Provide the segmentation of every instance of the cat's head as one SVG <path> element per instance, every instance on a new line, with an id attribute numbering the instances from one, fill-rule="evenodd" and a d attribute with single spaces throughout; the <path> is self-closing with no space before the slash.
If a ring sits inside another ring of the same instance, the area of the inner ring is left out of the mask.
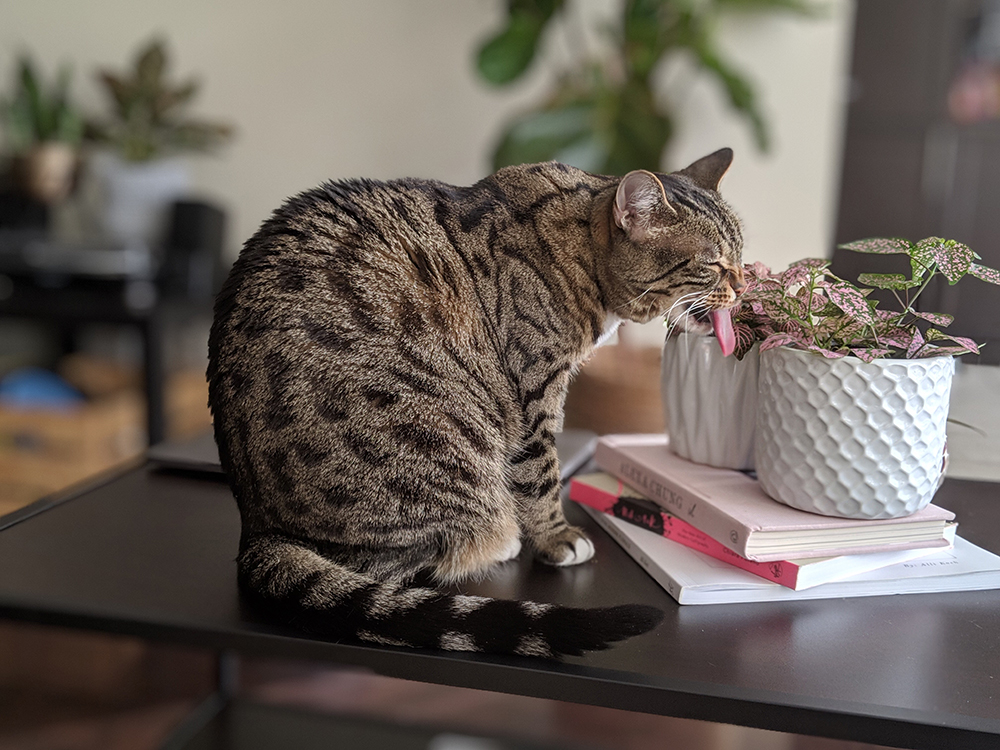
<path id="1" fill-rule="evenodd" d="M 621 179 L 611 205 L 611 222 L 607 263 L 614 289 L 609 311 L 624 319 L 645 323 L 668 313 L 673 317 L 689 309 L 693 313 L 732 306 L 745 285 L 742 270 L 742 233 L 739 219 L 718 193 L 719 184 L 732 162 L 733 152 L 727 147 L 699 160 L 679 172 L 659 174 L 637 169 Z"/>

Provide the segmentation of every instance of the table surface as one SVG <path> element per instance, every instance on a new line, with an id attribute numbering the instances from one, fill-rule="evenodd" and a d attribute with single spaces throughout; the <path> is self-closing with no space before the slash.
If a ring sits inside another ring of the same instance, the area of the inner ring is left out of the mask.
<path id="1" fill-rule="evenodd" d="M 107 631 L 218 649 L 363 666 L 389 676 L 669 715 L 915 748 L 997 748 L 1000 742 L 1000 591 L 913 595 L 815 601 L 680 607 L 577 507 L 568 508 L 568 516 L 588 529 L 597 547 L 593 562 L 557 570 L 522 558 L 507 564 L 489 580 L 460 587 L 466 593 L 588 607 L 647 601 L 667 614 L 658 629 L 611 649 L 558 662 L 521 657 L 496 657 L 380 647 L 303 637 L 291 629 L 270 624 L 243 605 L 235 585 L 235 563 L 240 521 L 227 484 L 207 473 L 167 471 L 150 461 L 61 499 L 42 502 L 5 518 L 0 533 L 0 617 Z M 934 501 L 957 512 L 963 537 L 1000 553 L 1000 485 L 948 479 Z"/>

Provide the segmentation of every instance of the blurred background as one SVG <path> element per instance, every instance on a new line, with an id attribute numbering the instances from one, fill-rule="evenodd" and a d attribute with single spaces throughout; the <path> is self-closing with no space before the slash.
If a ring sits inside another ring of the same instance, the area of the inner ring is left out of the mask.
<path id="1" fill-rule="evenodd" d="M 991 0 L 476 0 L 260 1 L 0 0 L 0 515 L 138 455 L 148 443 L 199 435 L 210 427 L 204 372 L 212 296 L 243 242 L 284 198 L 329 179 L 421 177 L 469 185 L 504 163 L 555 158 L 612 175 L 639 167 L 672 171 L 724 145 L 737 153 L 721 191 L 745 222 L 746 261 L 762 261 L 777 270 L 802 257 L 830 257 L 845 276 L 857 271 L 834 251 L 835 243 L 872 235 L 947 236 L 967 242 L 993 267 L 1000 263 L 995 202 L 1000 195 L 1000 4 Z M 86 701 L 135 704 L 138 695 L 186 695 L 212 673 L 202 654 L 151 651 L 142 644 L 58 638 L 5 625 L 0 634 L 0 686 L 64 692 L 88 683 Z M 570 395 L 566 423 L 602 432 L 663 429 L 657 382 L 663 325 L 632 327 L 584 368 Z M 934 308 L 958 315 L 954 332 L 995 340 L 996 300 L 940 290 Z M 0 727 L 0 747 L 99 747 L 90 735 L 70 744 Z M 807 747 L 773 737 L 716 735 L 704 747 Z M 952 406 L 955 416 L 983 421 L 981 397 Z M 195 665 L 179 677 L 164 666 L 186 660 Z M 989 378 L 974 370 L 979 388 L 994 388 Z M 401 699 L 388 688 L 381 697 L 387 706 Z M 342 694 L 360 690 L 339 678 Z M 989 463 L 971 449 L 969 462 Z"/>
<path id="2" fill-rule="evenodd" d="M 634 168 L 676 169 L 724 145 L 738 154 L 723 192 L 746 222 L 747 256 L 782 268 L 794 258 L 828 255 L 834 223 L 853 12 L 851 2 L 726 1 L 664 4 L 678 18 L 656 26 L 660 3 L 589 0 L 511 4 L 496 0 L 436 0 L 432 2 L 174 2 L 4 2 L 0 27 L 0 84 L 3 187 L 0 205 L 0 369 L 0 479 L 0 510 L 8 510 L 139 450 L 146 442 L 187 436 L 207 426 L 203 377 L 210 296 L 243 242 L 286 197 L 331 178 L 420 176 L 467 186 L 503 162 L 556 158 L 610 174 Z M 649 373 L 636 381 L 651 389 L 662 325 L 628 333 L 651 350 L 640 355 Z M 621 70 L 636 48 L 651 58 L 636 76 Z M 603 154 L 588 135 L 589 123 L 607 122 Z M 540 17 L 519 37 L 521 6 Z M 612 378 L 625 360 L 606 356 Z M 18 406 L 5 430 L 3 404 Z M 641 395 L 634 408 L 656 415 Z M 581 414 L 578 423 L 601 417 Z"/>

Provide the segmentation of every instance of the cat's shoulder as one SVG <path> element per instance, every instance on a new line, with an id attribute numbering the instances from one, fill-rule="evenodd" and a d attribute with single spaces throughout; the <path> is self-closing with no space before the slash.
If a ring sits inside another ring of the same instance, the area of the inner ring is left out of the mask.
<path id="1" fill-rule="evenodd" d="M 503 167 L 488 178 L 502 184 L 532 184 L 550 189 L 569 190 L 578 188 L 582 185 L 603 184 L 608 179 L 602 176 L 591 174 L 575 167 L 555 161 L 515 165 Z"/>

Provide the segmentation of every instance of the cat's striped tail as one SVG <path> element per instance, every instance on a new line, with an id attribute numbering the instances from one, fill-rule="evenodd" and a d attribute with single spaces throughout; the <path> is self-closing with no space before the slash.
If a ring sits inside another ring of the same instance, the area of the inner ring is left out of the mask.
<path id="1" fill-rule="evenodd" d="M 612 643 L 649 631 L 661 621 L 663 612 L 645 604 L 586 609 L 449 594 L 437 590 L 375 581 L 335 563 L 308 548 L 287 539 L 261 536 L 246 544 L 238 559 L 239 581 L 245 593 L 290 624 L 314 634 L 327 636 L 354 635 L 363 640 L 386 645 L 546 657 L 573 655 L 608 648 Z"/>

